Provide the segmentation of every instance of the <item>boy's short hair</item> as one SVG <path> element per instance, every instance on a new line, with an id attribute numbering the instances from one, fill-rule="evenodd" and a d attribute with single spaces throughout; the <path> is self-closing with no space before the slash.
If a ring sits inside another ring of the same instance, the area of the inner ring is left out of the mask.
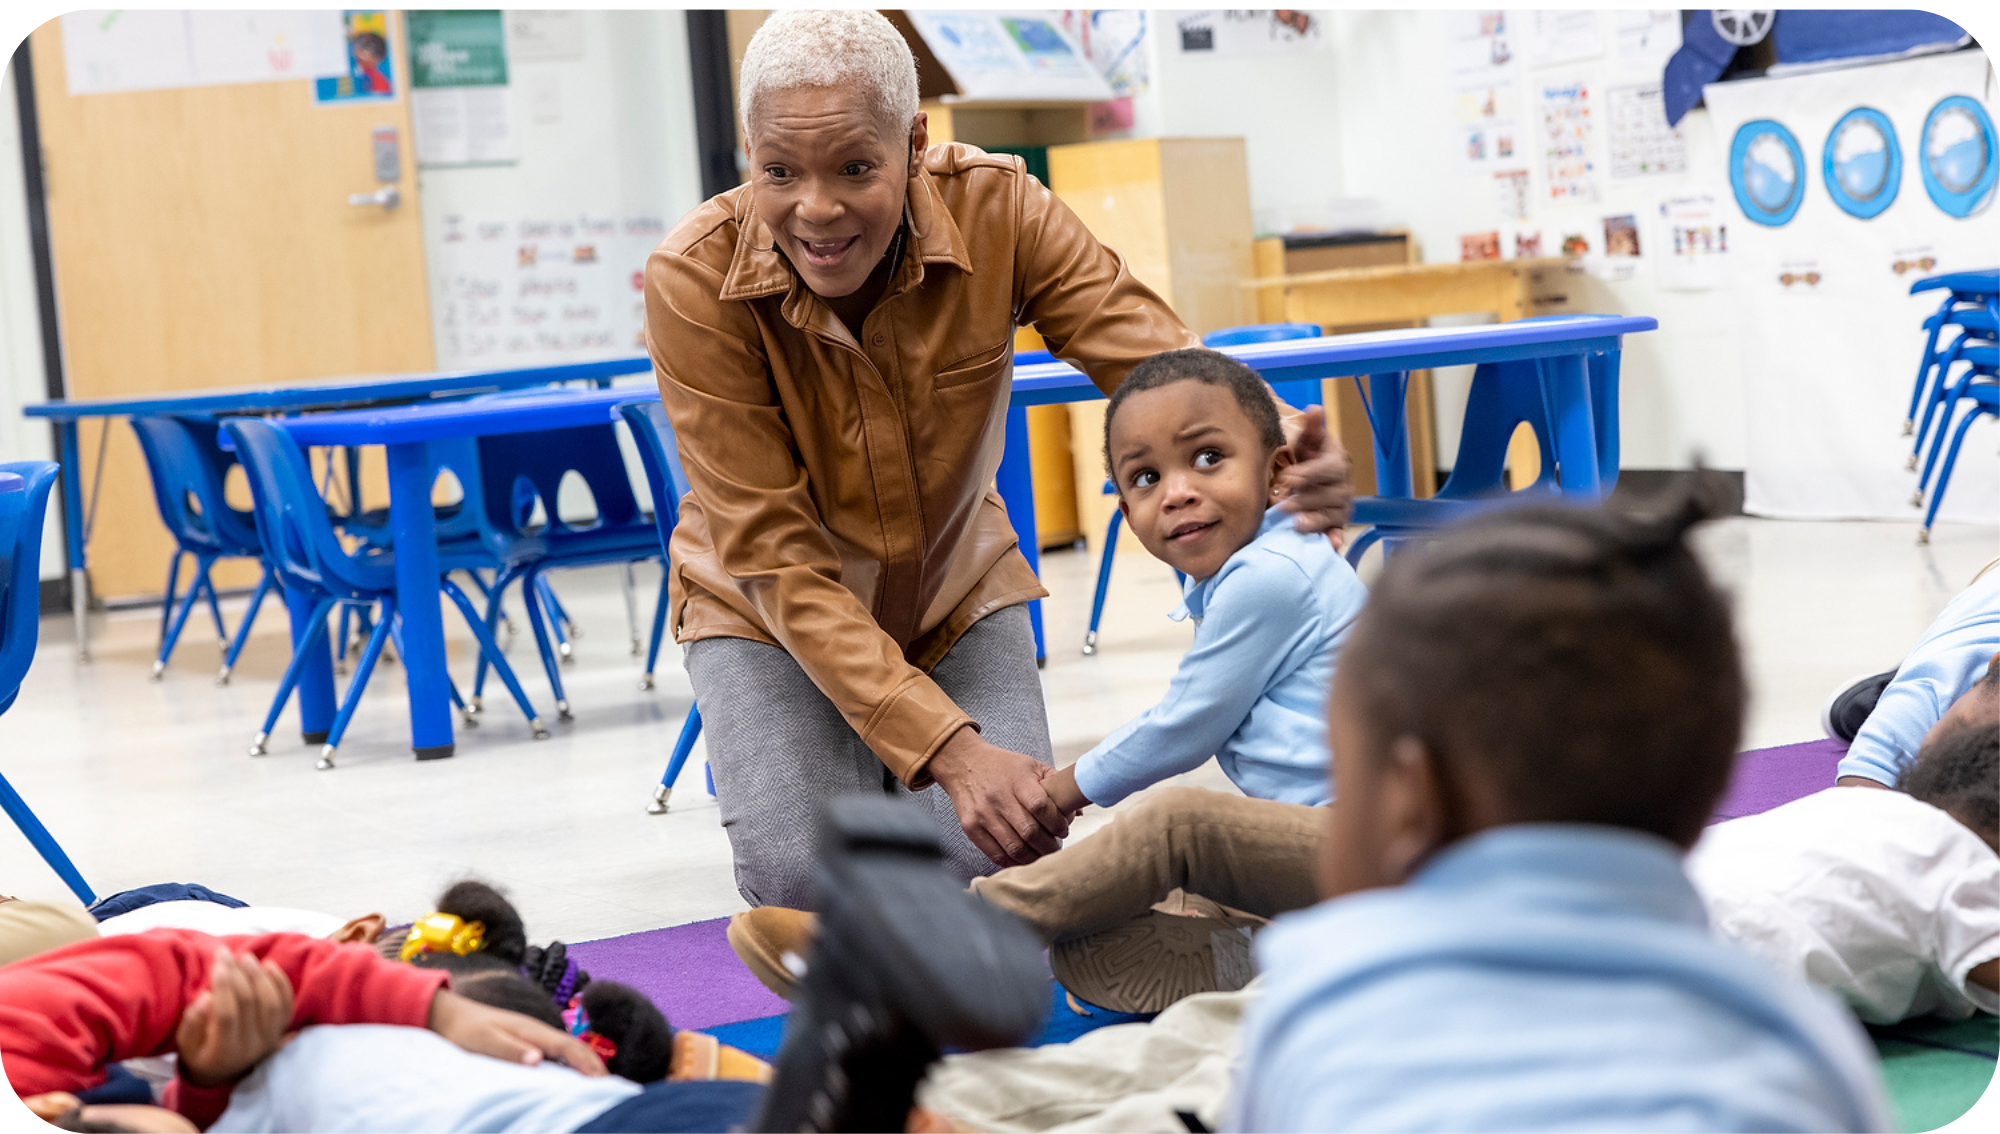
<path id="1" fill-rule="evenodd" d="M 1389 560 L 1344 650 L 1342 671 L 1356 679 L 1373 729 L 1382 736 L 1414 735 L 1448 765 L 1493 784 L 1511 821 L 1605 824 L 1655 833 L 1686 847 L 1696 840 L 1728 781 L 1742 725 L 1746 689 L 1728 605 L 1683 539 L 1689 528 L 1712 513 L 1691 491 L 1660 515 L 1648 518 L 1597 508 L 1542 503 L 1479 516 Z"/>
<path id="2" fill-rule="evenodd" d="M 1111 395 L 1104 419 L 1104 459 L 1108 477 L 1116 481 L 1110 448 L 1110 427 L 1120 407 L 1134 394 L 1183 381 L 1192 381 L 1228 389 L 1257 431 L 1267 455 L 1285 443 L 1276 403 L 1267 385 L 1255 370 L 1228 355 L 1204 348 L 1187 348 L 1159 353 L 1139 363 Z"/>
<path id="3" fill-rule="evenodd" d="M 1988 839 L 2000 832 L 2000 733 L 1988 722 L 1967 721 L 1945 729 L 1922 746 L 1915 760 L 1900 773 L 1896 787 L 1916 799 L 1946 811 Z M 2000 660 L 1991 665 L 1981 683 L 1999 680 Z"/>

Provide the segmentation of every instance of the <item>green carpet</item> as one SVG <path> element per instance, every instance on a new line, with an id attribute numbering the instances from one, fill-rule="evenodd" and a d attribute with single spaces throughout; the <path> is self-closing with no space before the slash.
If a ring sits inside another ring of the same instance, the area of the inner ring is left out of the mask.
<path id="1" fill-rule="evenodd" d="M 1891 1103 L 1899 1129 L 1909 1134 L 1937 1129 L 1964 1115 L 1982 1095 L 1994 1078 L 1996 1053 L 2000 1053 L 2000 1017 L 1977 1015 L 1965 1020 L 1918 1019 L 1894 1026 L 1869 1028 L 1880 1056 Z"/>

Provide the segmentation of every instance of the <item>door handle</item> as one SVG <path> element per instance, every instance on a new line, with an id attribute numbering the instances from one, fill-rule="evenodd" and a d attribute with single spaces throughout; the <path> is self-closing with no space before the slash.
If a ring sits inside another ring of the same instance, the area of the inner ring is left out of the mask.
<path id="1" fill-rule="evenodd" d="M 385 209 L 394 209 L 400 202 L 400 192 L 395 183 L 383 186 L 373 193 L 352 194 L 348 196 L 347 201 L 351 206 L 379 206 Z"/>

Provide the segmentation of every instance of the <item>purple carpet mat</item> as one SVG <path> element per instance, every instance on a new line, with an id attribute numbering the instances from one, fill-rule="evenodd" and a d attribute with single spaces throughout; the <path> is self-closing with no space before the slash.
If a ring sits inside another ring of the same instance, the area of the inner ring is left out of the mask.
<path id="1" fill-rule="evenodd" d="M 716 919 L 569 945 L 570 955 L 595 978 L 612 979 L 635 987 L 660 1006 L 674 1027 L 699 1029 L 779 1014 L 788 1008 L 787 1002 L 765 989 L 738 960 L 725 941 L 727 918 Z"/>
<path id="2" fill-rule="evenodd" d="M 787 1003 L 764 988 L 739 962 L 726 943 L 726 917 L 571 945 L 571 954 L 591 975 L 633 985 L 659 1005 L 676 1028 L 713 1029 L 726 1025 L 765 1021 L 786 1011 Z M 1827 739 L 1740 753 L 1727 791 L 1715 817 L 1723 820 L 1758 813 L 1832 785 L 1845 746 Z M 1076 1027 L 1065 1007 L 1053 1012 L 1050 1031 L 1061 1031 L 1064 1024 Z M 1080 1032 L 1097 1023 L 1131 1019 L 1111 1014 L 1105 1022 L 1093 1018 L 1074 1030 Z M 751 1049 L 766 1047 L 746 1034 L 742 1037 Z"/>
<path id="3" fill-rule="evenodd" d="M 1719 820 L 1757 814 L 1835 784 L 1837 764 L 1846 752 L 1846 744 L 1829 738 L 1745 752 L 1738 756 L 1729 786 L 1714 816 Z"/>

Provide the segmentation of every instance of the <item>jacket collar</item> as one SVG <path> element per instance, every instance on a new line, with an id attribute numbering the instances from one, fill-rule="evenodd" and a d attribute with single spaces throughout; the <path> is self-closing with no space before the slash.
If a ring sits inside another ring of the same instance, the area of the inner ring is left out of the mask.
<path id="1" fill-rule="evenodd" d="M 755 211 L 753 193 L 746 187 L 738 190 L 733 211 L 738 230 L 736 247 L 719 296 L 722 301 L 738 301 L 805 290 L 794 268 L 776 248 L 771 226 Z M 963 235 L 943 203 L 930 172 L 920 163 L 907 184 L 905 219 L 915 243 L 915 259 L 918 264 L 949 263 L 969 275 L 973 270 Z M 922 282 L 921 266 L 910 286 Z M 901 289 L 892 283 L 891 292 Z"/>

